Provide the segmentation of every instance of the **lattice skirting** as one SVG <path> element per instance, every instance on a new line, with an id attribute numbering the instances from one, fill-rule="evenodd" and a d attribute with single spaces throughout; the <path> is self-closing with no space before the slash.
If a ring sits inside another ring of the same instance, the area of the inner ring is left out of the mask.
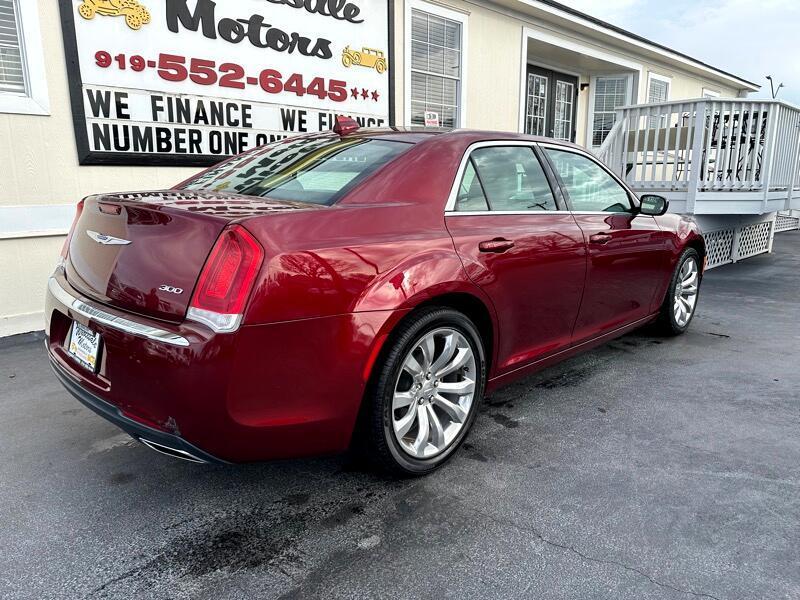
<path id="1" fill-rule="evenodd" d="M 735 262 L 770 251 L 771 243 L 775 222 L 774 220 L 760 222 L 713 230 L 704 233 L 708 258 L 708 268 L 712 268 Z"/>
<path id="2" fill-rule="evenodd" d="M 775 229 L 776 233 L 800 229 L 800 217 L 794 216 L 794 213 L 790 213 L 786 214 L 778 213 L 776 220 Z"/>
<path id="3" fill-rule="evenodd" d="M 764 253 L 769 251 L 773 224 L 772 220 L 764 222 L 745 226 L 741 228 L 738 238 L 738 244 L 734 260 L 742 259 Z"/>
<path id="4" fill-rule="evenodd" d="M 704 233 L 708 260 L 708 268 L 712 268 L 733 262 L 733 243 L 735 235 L 735 229 L 732 228 L 728 229 L 722 229 Z"/>

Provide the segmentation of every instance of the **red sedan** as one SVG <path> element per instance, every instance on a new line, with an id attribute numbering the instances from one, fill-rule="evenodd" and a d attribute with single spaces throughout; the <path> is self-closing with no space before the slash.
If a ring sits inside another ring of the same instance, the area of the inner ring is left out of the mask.
<path id="1" fill-rule="evenodd" d="M 91 196 L 82 201 L 59 267 L 50 280 L 46 311 L 48 352 L 56 374 L 72 395 L 149 447 L 170 455 L 198 462 L 246 462 L 343 451 L 357 438 L 380 463 L 402 473 L 423 474 L 443 464 L 465 439 L 485 392 L 656 320 L 667 335 L 686 331 L 696 310 L 706 246 L 693 220 L 667 213 L 667 200 L 657 196 L 638 197 L 592 155 L 574 145 L 515 134 L 467 131 L 360 130 L 343 120 L 334 131 L 289 139 L 237 156 L 168 191 Z"/>

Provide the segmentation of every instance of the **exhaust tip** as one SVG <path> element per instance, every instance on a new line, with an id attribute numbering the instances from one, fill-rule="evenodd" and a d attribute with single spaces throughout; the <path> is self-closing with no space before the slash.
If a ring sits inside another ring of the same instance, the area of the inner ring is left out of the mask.
<path id="1" fill-rule="evenodd" d="M 199 458 L 184 450 L 171 447 L 151 441 L 141 437 L 137 440 L 152 450 L 165 455 L 182 460 L 199 464 L 207 464 L 207 461 Z"/>

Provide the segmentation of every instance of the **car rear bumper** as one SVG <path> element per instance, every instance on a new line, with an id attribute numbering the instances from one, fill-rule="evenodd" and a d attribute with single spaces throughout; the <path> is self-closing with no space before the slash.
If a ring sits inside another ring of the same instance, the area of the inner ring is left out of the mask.
<path id="1" fill-rule="evenodd" d="M 402 317 L 403 311 L 367 312 L 261 325 L 245 325 L 233 334 L 216 334 L 198 323 L 168 323 L 130 314 L 87 298 L 71 286 L 59 268 L 48 287 L 45 316 L 48 353 L 56 374 L 67 389 L 88 407 L 156 450 L 186 458 L 181 451 L 204 462 L 251 462 L 339 452 L 348 448 L 368 377 L 367 365 L 378 339 Z M 67 351 L 69 331 L 74 320 L 100 334 L 102 341 L 96 373 L 83 367 Z"/>
<path id="2" fill-rule="evenodd" d="M 92 394 L 78 384 L 56 361 L 51 359 L 51 366 L 56 376 L 68 392 L 88 408 L 126 432 L 132 437 L 152 449 L 176 458 L 198 463 L 228 464 L 228 462 L 213 456 L 191 444 L 182 438 L 144 425 L 126 416 L 115 406 Z"/>

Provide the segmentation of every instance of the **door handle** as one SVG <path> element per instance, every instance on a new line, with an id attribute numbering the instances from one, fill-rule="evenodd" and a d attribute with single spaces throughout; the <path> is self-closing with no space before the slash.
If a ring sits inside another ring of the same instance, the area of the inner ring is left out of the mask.
<path id="1" fill-rule="evenodd" d="M 600 233 L 592 235 L 589 239 L 591 243 L 600 244 L 606 244 L 612 240 L 613 236 L 607 233 Z"/>
<path id="2" fill-rule="evenodd" d="M 479 243 L 479 251 L 486 253 L 503 253 L 511 249 L 515 246 L 515 242 L 502 238 L 496 238 L 489 241 L 484 241 Z"/>

